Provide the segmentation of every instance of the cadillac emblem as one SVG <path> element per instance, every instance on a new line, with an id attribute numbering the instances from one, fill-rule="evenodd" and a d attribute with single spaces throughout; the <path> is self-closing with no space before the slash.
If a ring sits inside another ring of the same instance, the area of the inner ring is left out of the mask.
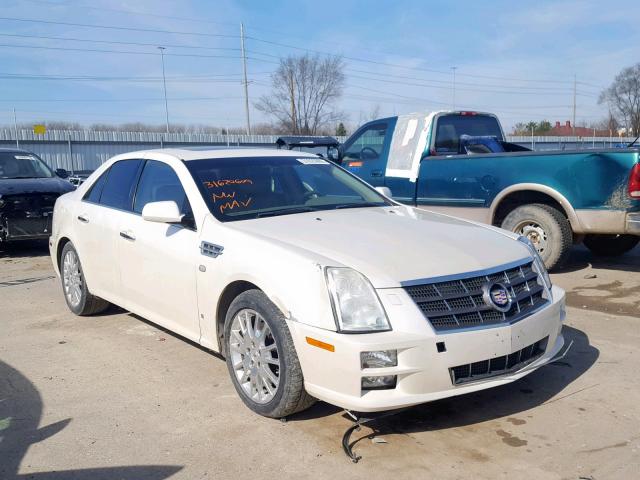
<path id="1" fill-rule="evenodd" d="M 485 283 L 482 288 L 484 303 L 500 312 L 505 312 L 509 311 L 512 305 L 512 298 L 507 287 L 500 283 Z"/>

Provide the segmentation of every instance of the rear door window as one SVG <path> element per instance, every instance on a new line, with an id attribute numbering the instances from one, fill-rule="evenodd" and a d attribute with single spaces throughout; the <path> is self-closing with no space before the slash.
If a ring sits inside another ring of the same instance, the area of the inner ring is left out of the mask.
<path id="1" fill-rule="evenodd" d="M 109 172 L 108 170 L 102 174 L 93 184 L 85 195 L 83 199 L 86 201 L 93 203 L 99 203 L 101 194 Z"/>
<path id="2" fill-rule="evenodd" d="M 438 154 L 456 154 L 463 153 L 460 148 L 460 136 L 465 135 L 474 137 L 479 136 L 488 136 L 497 137 L 498 140 L 503 140 L 502 133 L 498 122 L 496 118 L 488 115 L 443 115 L 437 119 L 437 127 L 435 141 L 435 149 Z"/>
<path id="3" fill-rule="evenodd" d="M 100 197 L 100 204 L 109 207 L 130 211 L 132 208 L 133 195 L 137 181 L 139 172 L 143 162 L 142 160 L 122 160 L 113 164 L 110 169 Z"/>

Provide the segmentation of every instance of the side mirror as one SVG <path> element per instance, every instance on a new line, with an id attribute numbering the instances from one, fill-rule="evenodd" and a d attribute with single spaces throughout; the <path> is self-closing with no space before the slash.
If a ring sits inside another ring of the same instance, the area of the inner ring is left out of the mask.
<path id="1" fill-rule="evenodd" d="M 327 155 L 329 160 L 333 161 L 335 163 L 340 163 L 341 157 L 339 148 L 335 147 L 329 147 L 327 151 Z"/>
<path id="2" fill-rule="evenodd" d="M 144 220 L 152 222 L 172 224 L 180 224 L 184 215 L 181 214 L 175 201 L 159 201 L 157 202 L 150 202 L 145 205 L 142 211 L 142 216 Z"/>
<path id="3" fill-rule="evenodd" d="M 55 174 L 59 177 L 65 179 L 66 179 L 70 176 L 68 171 L 67 170 L 62 168 L 59 168 L 55 170 Z"/>
<path id="4" fill-rule="evenodd" d="M 374 187 L 376 188 L 374 189 L 379 193 L 389 198 L 392 198 L 392 192 L 389 187 L 383 186 Z"/>

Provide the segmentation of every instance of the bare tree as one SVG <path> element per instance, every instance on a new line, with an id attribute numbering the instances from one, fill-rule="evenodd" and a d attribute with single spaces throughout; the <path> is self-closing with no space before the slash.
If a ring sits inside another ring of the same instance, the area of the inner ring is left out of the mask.
<path id="1" fill-rule="evenodd" d="M 615 78 L 612 84 L 600 94 L 599 103 L 607 103 L 616 115 L 621 119 L 628 129 L 630 128 L 632 134 L 636 134 L 640 132 L 640 63 L 633 66 L 623 69 Z"/>
<path id="2" fill-rule="evenodd" d="M 334 109 L 334 103 L 341 96 L 344 85 L 345 77 L 343 73 L 344 63 L 340 57 L 330 57 L 322 58 L 318 55 L 307 54 L 302 56 L 290 56 L 280 60 L 280 65 L 271 77 L 272 91 L 269 95 L 263 95 L 255 105 L 258 110 L 275 119 L 282 129 L 293 134 L 316 134 L 323 128 L 333 124 L 342 115 Z"/>

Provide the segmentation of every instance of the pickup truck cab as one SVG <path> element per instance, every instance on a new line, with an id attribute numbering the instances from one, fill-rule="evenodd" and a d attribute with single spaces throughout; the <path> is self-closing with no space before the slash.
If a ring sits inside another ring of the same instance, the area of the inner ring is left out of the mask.
<path id="1" fill-rule="evenodd" d="M 621 255 L 636 246 L 640 238 L 640 172 L 638 149 L 618 149 L 536 152 L 504 141 L 503 131 L 496 116 L 488 113 L 459 111 L 448 111 L 425 114 L 413 114 L 374 120 L 360 127 L 330 158 L 375 187 L 388 187 L 388 193 L 399 202 L 501 227 L 527 237 L 536 247 L 548 268 L 561 266 L 572 244 L 581 241 L 597 255 Z"/>
<path id="2" fill-rule="evenodd" d="M 307 153 L 271 149 L 201 150 L 172 149 L 129 153 L 107 161 L 76 190 L 56 201 L 50 251 L 69 310 L 79 315 L 96 314 L 114 303 L 226 357 L 230 379 L 246 405 L 259 414 L 277 418 L 305 409 L 317 398 L 357 412 L 390 410 L 510 383 L 553 360 L 563 346 L 564 292 L 552 283 L 534 247 L 524 238 L 502 230 L 398 204 L 332 162 Z"/>

